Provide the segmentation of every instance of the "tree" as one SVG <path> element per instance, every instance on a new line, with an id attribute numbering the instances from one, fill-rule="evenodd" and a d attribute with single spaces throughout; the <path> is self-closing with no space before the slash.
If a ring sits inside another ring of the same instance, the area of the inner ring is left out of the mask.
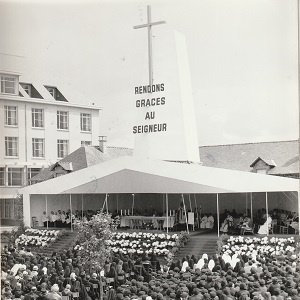
<path id="1" fill-rule="evenodd" d="M 78 233 L 76 243 L 84 265 L 88 268 L 92 266 L 99 270 L 103 267 L 106 260 L 110 257 L 111 253 L 110 249 L 106 243 L 106 241 L 112 239 L 113 233 L 116 229 L 119 223 L 119 219 L 113 219 L 111 215 L 100 212 L 92 217 L 90 220 L 79 220 L 74 222 L 74 228 Z"/>

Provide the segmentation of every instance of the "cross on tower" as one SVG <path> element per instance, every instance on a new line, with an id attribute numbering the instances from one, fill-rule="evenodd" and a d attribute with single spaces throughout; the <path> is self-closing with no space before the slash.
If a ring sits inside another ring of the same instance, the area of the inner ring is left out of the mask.
<path id="1" fill-rule="evenodd" d="M 151 6 L 148 5 L 147 8 L 147 22 L 146 24 L 138 25 L 133 27 L 134 29 L 147 28 L 148 28 L 148 55 L 149 75 L 149 85 L 152 85 L 153 83 L 153 71 L 152 52 L 152 26 L 157 25 L 164 24 L 167 22 L 163 21 L 151 22 Z"/>

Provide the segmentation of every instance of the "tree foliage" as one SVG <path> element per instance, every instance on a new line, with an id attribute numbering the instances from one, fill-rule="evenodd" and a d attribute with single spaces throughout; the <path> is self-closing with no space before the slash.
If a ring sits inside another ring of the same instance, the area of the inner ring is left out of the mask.
<path id="1" fill-rule="evenodd" d="M 78 220 L 74 222 L 74 228 L 78 233 L 76 243 L 82 259 L 84 265 L 89 268 L 92 266 L 99 270 L 103 267 L 106 260 L 110 257 L 111 253 L 110 248 L 105 241 L 113 239 L 113 233 L 116 229 L 119 223 L 119 219 L 113 219 L 111 215 L 100 212 L 92 217 L 90 220 Z"/>
<path id="2" fill-rule="evenodd" d="M 29 227 L 25 227 L 24 223 L 25 222 L 21 221 L 19 226 L 18 227 L 13 229 L 12 231 L 8 232 L 6 231 L 1 234 L 1 241 L 6 244 L 9 245 L 15 246 L 15 241 L 20 235 L 25 233 L 25 230 Z"/>

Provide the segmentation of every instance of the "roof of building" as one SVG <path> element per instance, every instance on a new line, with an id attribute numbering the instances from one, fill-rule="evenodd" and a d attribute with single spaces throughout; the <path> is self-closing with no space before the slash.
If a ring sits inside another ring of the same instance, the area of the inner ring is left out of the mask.
<path id="1" fill-rule="evenodd" d="M 251 164 L 261 157 L 265 162 L 274 164 L 275 161 L 276 165 L 269 172 L 269 174 L 292 174 L 299 173 L 299 143 L 296 139 L 291 141 L 264 142 L 256 143 L 232 144 L 226 145 L 204 146 L 199 147 L 200 159 L 204 166 L 208 166 L 213 167 L 245 171 L 252 171 Z"/>
<path id="2" fill-rule="evenodd" d="M 132 149 L 127 148 L 111 147 L 106 147 L 106 151 L 102 152 L 99 147 L 89 146 L 82 146 L 71 153 L 64 158 L 52 165 L 48 168 L 43 169 L 40 173 L 33 177 L 32 177 L 30 181 L 35 182 L 39 182 L 47 180 L 56 177 L 57 172 L 55 170 L 56 166 L 60 166 L 67 172 L 79 170 L 108 160 L 122 156 L 132 155 Z"/>
<path id="3" fill-rule="evenodd" d="M 233 144 L 226 145 L 206 146 L 199 147 L 200 157 L 203 166 L 243 171 L 252 171 L 252 166 L 260 159 L 272 167 L 267 174 L 278 175 L 299 174 L 299 148 L 297 139 L 292 141 L 265 142 L 257 143 Z M 59 165 L 67 172 L 76 171 L 96 164 L 123 156 L 131 156 L 133 153 L 133 149 L 122 147 L 117 147 L 107 146 L 103 153 L 98 146 L 83 146 L 74 151 L 64 158 L 48 168 L 44 169 L 30 180 L 33 182 L 41 182 L 56 177 L 55 167 Z M 268 160 L 263 158 L 268 156 Z"/>
<path id="4" fill-rule="evenodd" d="M 84 108 L 96 110 L 101 110 L 101 108 L 96 105 L 91 101 L 87 104 L 81 104 L 82 100 L 84 96 L 80 96 L 74 89 L 68 90 L 67 86 L 62 93 L 61 88 L 54 85 L 49 86 L 36 80 L 33 82 L 30 80 L 20 80 L 18 87 L 18 94 L 4 94 L 0 93 L 0 98 L 2 99 L 16 101 L 24 101 L 33 103 L 73 107 Z M 31 93 L 29 95 L 24 87 L 26 86 L 30 86 Z M 10 75 L 20 76 L 15 71 Z M 49 90 L 50 88 L 56 91 L 51 94 Z M 9 74 L 6 72 L 0 71 L 1 74 Z"/>
<path id="5" fill-rule="evenodd" d="M 54 178 L 50 180 L 51 185 L 47 182 L 42 182 L 32 186 L 25 187 L 18 191 L 22 194 L 77 194 L 132 193 L 225 193 L 266 192 L 297 191 L 299 186 L 299 180 L 277 176 L 269 176 L 265 174 L 260 174 L 202 166 L 198 164 L 181 164 L 159 160 L 143 159 L 127 156 L 123 156 L 70 173 L 58 178 Z"/>

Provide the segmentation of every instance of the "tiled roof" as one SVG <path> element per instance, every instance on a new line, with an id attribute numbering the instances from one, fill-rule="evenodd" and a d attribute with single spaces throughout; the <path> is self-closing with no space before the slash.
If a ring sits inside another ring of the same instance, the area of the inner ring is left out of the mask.
<path id="1" fill-rule="evenodd" d="M 251 164 L 259 158 L 262 158 L 266 162 L 273 165 L 276 163 L 276 166 L 269 171 L 269 174 L 276 175 L 286 175 L 299 173 L 299 145 L 297 140 L 292 141 L 266 142 L 256 143 L 234 144 L 227 145 L 205 146 L 199 147 L 200 157 L 201 163 L 205 166 L 244 171 L 252 171 Z M 99 147 L 86 146 L 79 148 L 52 166 L 61 165 L 67 171 L 71 171 L 68 166 L 72 165 L 73 172 L 105 161 L 123 156 L 133 156 L 133 149 L 128 148 L 107 146 L 105 152 L 100 151 Z M 40 182 L 55 177 L 55 168 L 44 169 L 30 180 L 34 182 Z M 180 163 L 191 163 L 189 162 L 184 162 L 180 161 Z M 268 157 L 268 160 L 263 158 Z"/>
<path id="2" fill-rule="evenodd" d="M 51 179 L 55 177 L 55 171 L 50 170 L 50 168 L 47 168 L 43 169 L 36 175 L 31 178 L 30 181 L 35 183 L 36 182 L 47 181 L 45 180 Z"/>
<path id="3" fill-rule="evenodd" d="M 32 182 L 39 182 L 47 180 L 55 177 L 55 167 L 59 165 L 63 167 L 67 171 L 75 171 L 109 160 L 115 158 L 122 156 L 128 156 L 132 155 L 133 150 L 128 148 L 110 147 L 106 147 L 106 151 L 104 153 L 98 149 L 100 147 L 87 146 L 83 146 L 74 151 L 53 165 L 48 168 L 41 170 L 42 171 L 31 179 Z M 70 168 L 72 165 L 72 170 Z"/>
<path id="4" fill-rule="evenodd" d="M 234 144 L 227 145 L 205 146 L 199 147 L 200 159 L 204 166 L 206 166 L 245 171 L 252 171 L 251 164 L 259 157 L 263 158 L 267 157 L 269 162 L 272 160 L 277 164 L 268 174 L 292 174 L 299 173 L 299 143 L 296 139 L 292 141 L 286 141 L 266 142 L 256 143 Z"/>

